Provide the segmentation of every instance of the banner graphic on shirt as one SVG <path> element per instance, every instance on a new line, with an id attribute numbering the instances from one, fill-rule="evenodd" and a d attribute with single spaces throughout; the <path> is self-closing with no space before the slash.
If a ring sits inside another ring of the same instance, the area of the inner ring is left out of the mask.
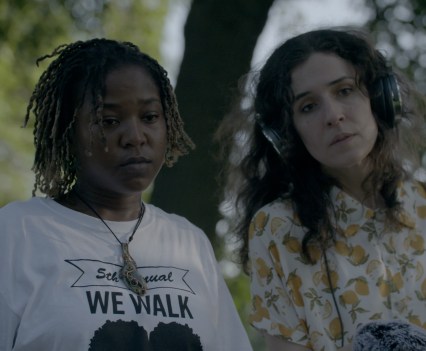
<path id="1" fill-rule="evenodd" d="M 119 278 L 119 273 L 122 266 L 115 264 L 97 260 L 85 259 L 75 259 L 73 260 L 64 260 L 68 263 L 77 268 L 80 274 L 71 286 L 76 287 L 105 286 L 112 286 L 124 289 L 128 289 Z M 195 294 L 194 292 L 186 282 L 185 277 L 189 270 L 167 266 L 144 266 L 138 268 L 139 273 L 143 276 L 148 284 L 150 290 L 166 288 L 181 290 Z"/>

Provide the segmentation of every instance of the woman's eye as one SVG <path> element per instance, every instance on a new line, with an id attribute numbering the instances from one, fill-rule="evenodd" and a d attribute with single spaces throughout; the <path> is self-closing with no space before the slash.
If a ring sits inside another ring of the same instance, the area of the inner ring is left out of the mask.
<path id="1" fill-rule="evenodd" d="M 150 113 L 152 114 L 147 114 L 143 116 L 143 120 L 148 123 L 152 123 L 156 121 L 158 119 L 159 115 L 155 113 Z"/>
<path id="2" fill-rule="evenodd" d="M 311 111 L 315 106 L 315 104 L 313 103 L 309 103 L 302 105 L 300 110 L 302 111 L 300 112 L 306 113 Z"/>
<path id="3" fill-rule="evenodd" d="M 118 119 L 118 118 L 106 116 L 105 115 L 102 119 L 102 125 L 105 126 L 111 126 L 118 125 L 120 123 Z"/>
<path id="4" fill-rule="evenodd" d="M 339 94 L 345 96 L 350 94 L 353 90 L 353 88 L 351 87 L 345 87 L 339 90 Z"/>

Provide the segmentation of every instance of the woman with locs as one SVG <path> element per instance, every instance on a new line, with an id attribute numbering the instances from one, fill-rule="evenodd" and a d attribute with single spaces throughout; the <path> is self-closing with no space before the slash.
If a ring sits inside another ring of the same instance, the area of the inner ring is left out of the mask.
<path id="1" fill-rule="evenodd" d="M 25 125 L 34 117 L 35 171 L 35 186 L 32 199 L 7 204 L 0 211 L 0 350 L 54 350 L 251 350 L 248 339 L 219 269 L 210 243 L 203 232 L 183 218 L 141 201 L 142 192 L 149 187 L 164 164 L 171 166 L 194 146 L 184 131 L 175 96 L 166 72 L 154 59 L 142 52 L 133 43 L 104 39 L 93 39 L 60 46 L 40 60 L 54 58 L 42 75 L 30 99 L 25 120 Z"/>
<path id="2" fill-rule="evenodd" d="M 227 201 L 235 201 L 234 231 L 241 240 L 240 258 L 251 278 L 252 311 L 249 322 L 264 335 L 270 350 L 378 350 L 426 350 L 425 330 L 426 326 L 426 185 L 418 179 L 419 157 L 424 149 L 424 99 L 394 70 L 361 30 L 336 28 L 315 30 L 292 37 L 277 48 L 259 71 L 246 76 L 241 97 L 218 131 L 218 136 L 227 143 L 225 155 L 232 155 L 228 166 Z"/>

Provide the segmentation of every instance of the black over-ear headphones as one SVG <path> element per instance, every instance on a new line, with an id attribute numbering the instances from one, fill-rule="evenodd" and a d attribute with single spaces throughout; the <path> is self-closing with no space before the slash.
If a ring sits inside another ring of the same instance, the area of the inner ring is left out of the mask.
<path id="1" fill-rule="evenodd" d="M 391 128 L 395 127 L 401 118 L 402 116 L 402 99 L 397 79 L 393 73 L 390 73 L 376 81 L 374 89 L 374 95 L 370 100 L 373 111 L 376 113 L 378 118 L 383 121 L 386 127 Z"/>
<path id="2" fill-rule="evenodd" d="M 383 121 L 386 127 L 391 128 L 395 127 L 401 118 L 402 116 L 402 99 L 397 79 L 393 73 L 390 73 L 376 81 L 374 89 L 374 95 L 370 100 L 373 111 L 376 113 L 378 118 Z M 266 124 L 259 113 L 255 113 L 255 119 L 261 129 L 264 136 L 272 145 L 278 154 L 284 159 L 284 153 L 285 145 L 284 141 L 276 130 Z"/>

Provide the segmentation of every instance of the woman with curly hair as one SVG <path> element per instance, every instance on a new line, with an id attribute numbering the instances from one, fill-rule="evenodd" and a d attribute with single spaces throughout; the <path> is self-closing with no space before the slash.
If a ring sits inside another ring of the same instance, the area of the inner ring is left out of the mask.
<path id="1" fill-rule="evenodd" d="M 356 342 L 357 328 L 373 321 L 386 321 L 399 319 L 413 327 L 426 328 L 426 195 L 425 184 L 416 179 L 419 157 L 424 147 L 424 112 L 422 98 L 396 73 L 363 32 L 358 30 L 336 28 L 313 30 L 289 39 L 275 50 L 257 74 L 247 76 L 241 98 L 222 124 L 217 134 L 226 142 L 226 152 L 230 153 L 226 191 L 228 201 L 234 201 L 235 214 L 233 230 L 241 241 L 240 258 L 251 279 L 252 309 L 250 323 L 263 333 L 271 350 L 334 350 L 359 346 L 360 338 Z"/>
<path id="2" fill-rule="evenodd" d="M 27 201 L 10 203 L 0 210 L 0 349 L 7 351 L 42 350 L 81 351 L 107 344 L 116 350 L 144 349 L 153 350 L 158 341 L 148 337 L 161 325 L 162 335 L 181 350 L 251 350 L 248 339 L 214 256 L 210 242 L 202 231 L 180 216 L 170 214 L 142 201 L 142 194 L 152 183 L 163 165 L 170 166 L 195 146 L 184 130 L 174 93 L 165 70 L 153 59 L 132 43 L 103 39 L 93 39 L 60 46 L 44 58 L 55 58 L 42 75 L 30 99 L 25 120 L 26 125 L 34 116 L 35 158 L 34 162 L 35 182 L 33 197 Z M 175 333 L 177 325 L 190 332 L 180 335 Z"/>

